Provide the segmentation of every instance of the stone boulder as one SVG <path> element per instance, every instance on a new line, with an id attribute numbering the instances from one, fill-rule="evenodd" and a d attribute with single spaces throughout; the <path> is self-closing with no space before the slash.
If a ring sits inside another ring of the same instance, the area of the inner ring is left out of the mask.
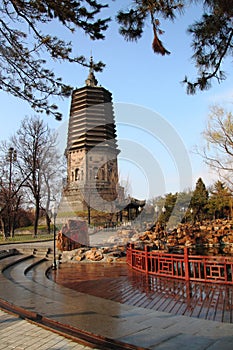
<path id="1" fill-rule="evenodd" d="M 102 254 L 101 250 L 95 248 L 91 248 L 93 249 L 87 251 L 85 254 L 86 259 L 88 260 L 95 261 L 99 261 L 103 259 L 104 257 L 103 252 Z"/>
<path id="2" fill-rule="evenodd" d="M 79 220 L 68 220 L 68 222 L 62 227 L 61 231 L 58 232 L 57 239 L 57 248 L 61 251 L 70 251 L 78 248 L 84 245 L 84 246 L 88 246 L 89 244 L 89 240 L 87 223 L 85 221 Z"/>

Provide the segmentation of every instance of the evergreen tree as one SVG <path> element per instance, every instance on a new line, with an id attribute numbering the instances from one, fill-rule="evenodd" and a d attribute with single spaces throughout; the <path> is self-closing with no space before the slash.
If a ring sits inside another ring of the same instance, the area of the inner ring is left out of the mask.
<path id="1" fill-rule="evenodd" d="M 57 31 L 52 35 L 50 23 L 60 24 L 62 29 L 77 35 L 77 30 L 82 30 L 91 40 L 104 39 L 104 34 L 111 18 L 99 18 L 103 9 L 108 6 L 96 0 L 17 0 L 0 0 L 0 19 L 1 45 L 0 66 L 1 72 L 0 79 L 1 89 L 15 96 L 28 102 L 35 111 L 54 115 L 56 119 L 61 120 L 61 115 L 57 106 L 49 100 L 51 96 L 66 97 L 70 95 L 72 88 L 63 82 L 61 78 L 55 76 L 53 70 L 49 68 L 48 59 L 60 62 L 64 61 L 89 66 L 84 56 L 72 57 L 72 44 L 57 36 Z M 189 27 L 189 32 L 192 36 L 193 40 L 192 44 L 194 52 L 193 56 L 198 72 L 197 80 L 191 83 L 186 76 L 183 82 L 186 84 L 188 93 L 195 93 L 198 88 L 202 90 L 209 88 L 214 78 L 220 81 L 226 78 L 221 68 L 225 57 L 232 56 L 233 50 L 232 40 L 233 36 L 232 22 L 233 12 L 233 0 L 138 0 L 132 2 L 127 11 L 118 11 L 117 20 L 120 25 L 120 33 L 128 40 L 139 40 L 149 19 L 153 32 L 153 41 L 152 45 L 154 52 L 163 55 L 170 54 L 169 50 L 164 46 L 160 38 L 163 33 L 161 26 L 161 20 L 173 20 L 190 6 L 190 2 L 203 4 L 203 18 Z M 104 65 L 101 61 L 92 66 L 97 71 L 102 69 Z"/>
<path id="2" fill-rule="evenodd" d="M 124 11 L 119 11 L 117 18 L 120 25 L 120 33 L 124 36 L 126 40 L 138 40 L 142 36 L 145 25 L 148 18 L 152 26 L 154 39 L 153 37 L 152 47 L 154 52 L 163 55 L 171 54 L 164 46 L 160 39 L 159 40 L 159 35 L 163 35 L 163 31 L 160 27 L 160 22 L 159 17 L 166 19 L 174 20 L 177 13 L 182 11 L 184 5 L 183 1 L 175 0 L 161 1 L 139 0 L 133 2 L 128 10 Z"/>
<path id="3" fill-rule="evenodd" d="M 220 181 L 217 181 L 214 185 L 212 190 L 210 190 L 210 195 L 208 203 L 208 214 L 214 219 L 227 217 L 230 215 L 231 203 L 232 198 L 228 188 L 225 185 L 225 184 Z"/>
<path id="4" fill-rule="evenodd" d="M 223 61 L 227 56 L 232 56 L 233 52 L 233 29 L 232 25 L 233 13 L 233 0 L 206 0 L 204 3 L 204 13 L 201 20 L 197 21 L 189 27 L 189 32 L 192 36 L 192 45 L 194 53 L 193 56 L 198 71 L 198 75 L 195 82 L 190 82 L 186 76 L 184 81 L 187 85 L 187 92 L 191 94 L 195 94 L 197 87 L 201 90 L 205 90 L 211 87 L 211 82 L 214 77 L 219 82 L 226 78 L 225 72 L 221 69 Z"/>
<path id="5" fill-rule="evenodd" d="M 84 65 L 89 65 L 83 56 L 76 57 L 72 57 L 72 45 L 57 37 L 57 34 L 51 35 L 51 27 L 47 26 L 51 21 L 61 24 L 63 28 L 73 33 L 79 28 L 92 39 L 104 39 L 103 32 L 106 30 L 109 19 L 101 19 L 95 18 L 106 5 L 101 4 L 95 0 L 31 0 L 23 1 L 5 0 L 0 2 L 0 27 L 1 39 L 0 70 L 1 68 L 0 81 L 1 89 L 28 102 L 37 112 L 41 112 L 52 113 L 57 120 L 61 119 L 61 114 L 57 110 L 57 106 L 49 102 L 49 96 L 56 96 L 65 97 L 70 95 L 71 91 L 71 87 L 63 83 L 61 78 L 55 77 L 54 72 L 48 68 L 48 64 L 45 58 L 49 57 L 55 61 L 67 61 L 73 63 L 78 63 Z M 93 67 L 98 71 L 104 65 L 100 62 Z"/>
<path id="6" fill-rule="evenodd" d="M 167 222 L 168 222 L 171 215 L 174 207 L 176 203 L 177 197 L 178 194 L 176 193 L 174 194 L 170 193 L 165 196 L 165 204 L 164 204 L 162 212 L 159 218 L 159 221 L 165 224 Z"/>
<path id="7" fill-rule="evenodd" d="M 177 197 L 176 204 L 172 212 L 172 216 L 169 221 L 175 224 L 174 227 L 177 223 L 181 222 L 182 223 L 189 221 L 191 221 L 191 216 L 189 207 L 191 198 L 192 196 L 192 191 L 186 191 L 178 193 Z"/>
<path id="8" fill-rule="evenodd" d="M 159 37 L 163 32 L 160 21 L 166 19 L 173 20 L 190 6 L 190 2 L 202 4 L 204 12 L 201 19 L 193 24 L 189 26 L 189 32 L 192 36 L 193 58 L 198 71 L 196 81 L 190 82 L 186 76 L 184 82 L 187 88 L 187 92 L 191 94 L 195 93 L 197 89 L 204 90 L 210 88 L 213 77 L 219 81 L 225 79 L 225 75 L 221 68 L 225 57 L 233 55 L 233 30 L 232 26 L 233 8 L 233 0 L 152 0 L 138 0 L 132 2 L 131 6 L 125 11 L 119 11 L 117 19 L 120 24 L 120 33 L 128 40 L 138 40 L 142 35 L 148 20 L 150 21 L 153 31 L 154 37 L 152 47 L 155 53 L 165 55 L 170 53 L 164 46 Z"/>
<path id="9" fill-rule="evenodd" d="M 193 215 L 194 221 L 197 220 L 201 221 L 202 220 L 206 217 L 205 216 L 207 209 L 208 198 L 209 194 L 203 181 L 201 178 L 199 178 L 196 184 L 196 186 L 191 199 L 190 203 L 190 207 L 191 207 L 193 211 Z"/>

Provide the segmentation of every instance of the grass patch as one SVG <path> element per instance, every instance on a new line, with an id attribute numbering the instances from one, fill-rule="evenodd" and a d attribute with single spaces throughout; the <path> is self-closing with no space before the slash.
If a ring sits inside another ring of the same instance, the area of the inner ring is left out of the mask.
<path id="1" fill-rule="evenodd" d="M 38 232 L 36 237 L 34 237 L 34 230 L 33 226 L 28 226 L 30 227 L 25 227 L 18 229 L 15 230 L 15 232 L 14 237 L 10 237 L 4 238 L 2 234 L 0 237 L 0 244 L 13 243 L 15 243 L 20 242 L 20 243 L 44 241 L 48 241 L 53 239 L 53 226 L 51 226 L 51 232 L 49 235 L 46 228 L 46 226 L 39 226 L 38 228 Z"/>
<path id="2" fill-rule="evenodd" d="M 52 234 L 48 235 L 38 235 L 35 237 L 34 237 L 31 235 L 27 235 L 23 234 L 25 235 L 17 235 L 13 237 L 9 237 L 5 239 L 1 236 L 0 239 L 0 244 L 12 243 L 21 242 L 19 243 L 34 242 L 45 241 L 49 241 L 53 239 L 53 235 Z"/>

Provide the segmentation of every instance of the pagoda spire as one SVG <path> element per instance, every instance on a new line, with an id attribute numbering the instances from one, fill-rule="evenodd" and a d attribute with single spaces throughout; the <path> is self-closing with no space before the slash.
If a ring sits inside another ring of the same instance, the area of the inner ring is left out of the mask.
<path id="1" fill-rule="evenodd" d="M 95 78 L 93 66 L 93 58 L 91 55 L 90 59 L 90 63 L 89 74 L 86 80 L 85 79 L 86 86 L 93 86 L 91 87 L 97 86 L 98 82 L 96 78 Z"/>

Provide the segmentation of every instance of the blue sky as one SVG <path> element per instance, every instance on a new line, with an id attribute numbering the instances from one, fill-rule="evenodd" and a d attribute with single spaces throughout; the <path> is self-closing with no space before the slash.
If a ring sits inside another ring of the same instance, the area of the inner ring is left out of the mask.
<path id="1" fill-rule="evenodd" d="M 193 173 L 192 178 L 192 187 L 200 176 L 208 186 L 212 181 L 212 176 L 199 157 L 190 152 L 195 145 L 199 145 L 202 141 L 201 133 L 205 127 L 210 105 L 214 103 L 223 103 L 230 109 L 233 94 L 231 61 L 226 60 L 224 67 L 228 74 L 228 79 L 221 84 L 214 82 L 212 88 L 206 92 L 199 92 L 193 96 L 188 96 L 181 82 L 186 74 L 191 78 L 195 76 L 195 68 L 191 59 L 192 52 L 190 46 L 191 38 L 186 32 L 188 25 L 201 16 L 198 8 L 192 7 L 174 23 L 161 21 L 161 26 L 165 31 L 162 40 L 167 48 L 171 51 L 171 56 L 161 57 L 154 54 L 151 47 L 152 39 L 152 31 L 148 23 L 144 35 L 137 43 L 127 42 L 119 35 L 117 25 L 113 22 L 108 30 L 104 41 L 90 41 L 85 35 L 77 33 L 73 38 L 75 55 L 85 54 L 88 58 L 92 52 L 95 61 L 101 60 L 105 62 L 106 67 L 102 73 L 96 73 L 99 84 L 112 92 L 114 102 L 127 110 L 129 114 L 134 112 L 128 106 L 143 108 L 146 114 L 152 111 L 156 119 L 151 118 L 151 127 L 157 121 L 156 116 L 160 116 L 172 129 L 174 138 L 179 138 L 188 154 Z M 148 137 L 150 126 L 147 121 L 144 131 L 141 124 L 145 114 L 138 114 L 134 122 L 127 126 L 123 122 L 123 118 L 115 113 L 119 146 L 128 146 L 127 142 L 145 151 L 145 159 L 152 155 L 155 167 L 161 174 L 161 180 L 157 181 L 156 173 L 153 180 L 159 184 L 153 188 L 151 176 L 138 159 L 128 159 L 123 149 L 119 157 L 119 169 L 121 179 L 130 183 L 130 193 L 139 198 L 146 198 L 160 194 L 183 190 L 176 159 L 174 160 L 172 147 L 167 147 L 166 142 L 156 132 Z M 20 122 L 25 116 L 35 114 L 26 103 L 6 94 L 1 91 L 0 97 L 2 126 L 0 136 L 1 141 L 8 138 L 19 128 Z M 76 87 L 82 87 L 88 74 L 87 68 L 61 63 L 54 65 L 55 71 L 64 81 Z M 51 128 L 58 129 L 64 139 L 66 139 L 66 124 L 69 114 L 70 99 L 63 100 L 54 100 L 59 106 L 63 114 L 63 122 L 56 122 L 53 117 L 43 116 Z M 122 4 L 126 4 L 125 0 L 111 3 L 111 9 L 105 11 L 111 14 Z M 61 32 L 61 27 L 53 25 L 51 28 Z"/>

